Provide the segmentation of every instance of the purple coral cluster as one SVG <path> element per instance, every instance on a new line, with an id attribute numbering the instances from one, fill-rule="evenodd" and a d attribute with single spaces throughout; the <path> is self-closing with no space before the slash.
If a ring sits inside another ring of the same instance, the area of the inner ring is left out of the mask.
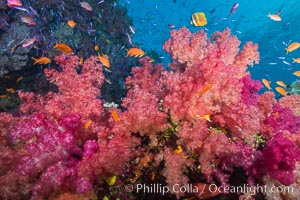
<path id="1" fill-rule="evenodd" d="M 283 107 L 279 104 L 275 104 L 273 108 L 273 112 L 272 113 L 269 117 L 265 119 L 265 124 L 270 127 L 271 127 L 273 133 L 279 133 L 285 131 L 285 130 L 295 134 L 298 130 L 299 132 L 300 122 L 300 116 L 295 116 L 290 108 L 286 107 Z"/>
<path id="2" fill-rule="evenodd" d="M 248 75 L 244 77 L 243 76 L 242 81 L 244 85 L 241 92 L 242 96 L 242 101 L 246 104 L 250 106 L 250 105 L 255 106 L 257 105 L 259 97 L 259 95 L 257 92 L 263 87 L 261 83 L 258 81 L 252 80 L 250 75 Z"/>
<path id="3" fill-rule="evenodd" d="M 14 197 L 18 200 L 18 185 L 13 185 L 17 188 L 12 187 L 12 181 L 18 181 L 25 185 L 31 185 L 32 189 L 32 199 L 47 195 L 50 192 L 59 188 L 73 188 L 82 191 L 81 184 L 73 185 L 72 182 L 76 183 L 77 179 L 79 178 L 76 173 L 76 166 L 79 160 L 75 158 L 82 156 L 83 150 L 75 144 L 75 130 L 80 126 L 80 116 L 76 114 L 69 114 L 64 117 L 56 124 L 51 121 L 45 114 L 35 114 L 27 118 L 22 119 L 15 125 L 13 127 L 8 134 L 9 141 L 12 145 L 21 150 L 18 156 L 16 164 L 7 174 L 1 177 L 1 185 L 8 185 L 11 195 L 4 191 L 8 188 L 1 187 L 1 192 L 2 198 L 7 199 Z M 34 185 L 32 181 L 35 176 L 38 180 Z M 16 180 L 8 178 L 13 175 Z M 24 146 L 23 149 L 19 147 Z"/>
<path id="4" fill-rule="evenodd" d="M 282 134 L 278 134 L 272 139 L 267 142 L 265 147 L 262 152 L 256 152 L 256 158 L 252 172 L 256 176 L 264 175 L 267 174 L 281 182 L 282 184 L 287 185 L 294 183 L 295 179 L 293 170 L 295 170 L 295 165 L 297 161 L 300 161 L 300 148 L 296 146 L 294 142 L 286 138 Z"/>

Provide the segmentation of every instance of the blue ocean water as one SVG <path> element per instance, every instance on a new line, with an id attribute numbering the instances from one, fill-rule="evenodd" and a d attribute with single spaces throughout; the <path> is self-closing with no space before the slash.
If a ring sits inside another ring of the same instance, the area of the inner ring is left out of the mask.
<path id="1" fill-rule="evenodd" d="M 209 36 L 216 31 L 221 31 L 228 27 L 232 30 L 232 34 L 237 35 L 243 44 L 248 41 L 252 41 L 258 43 L 261 60 L 259 64 L 249 69 L 254 79 L 260 80 L 264 78 L 270 81 L 272 88 L 276 87 L 276 81 L 280 80 L 288 84 L 297 80 L 293 72 L 300 69 L 300 64 L 292 63 L 292 58 L 296 58 L 300 57 L 300 50 L 293 51 L 287 55 L 285 49 L 289 43 L 300 41 L 299 29 L 300 25 L 300 0 L 251 0 L 253 1 L 245 0 L 236 1 L 226 0 L 211 0 L 207 1 L 199 0 L 154 0 L 150 1 L 140 0 L 121 0 L 120 3 L 128 9 L 128 15 L 132 18 L 136 32 L 133 38 L 133 43 L 138 43 L 140 47 L 147 51 L 154 50 L 163 58 L 162 61 L 165 65 L 169 62 L 169 58 L 162 48 L 163 43 L 170 37 L 170 24 L 174 25 L 176 30 L 186 25 L 193 33 L 200 29 L 205 29 Z M 190 24 L 191 15 L 196 12 L 204 12 L 208 22 L 206 26 L 200 27 L 195 27 Z M 279 11 L 282 21 L 274 21 L 267 17 L 268 14 L 275 14 Z M 226 20 L 219 20 L 228 16 L 231 9 L 235 3 L 239 3 L 237 10 Z"/>

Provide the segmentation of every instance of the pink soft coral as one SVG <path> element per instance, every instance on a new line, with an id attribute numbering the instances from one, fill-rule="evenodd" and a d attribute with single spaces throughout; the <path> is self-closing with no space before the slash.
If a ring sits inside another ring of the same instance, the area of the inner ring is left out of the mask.
<path id="1" fill-rule="evenodd" d="M 56 119 L 59 119 L 67 113 L 80 113 L 83 120 L 92 119 L 96 119 L 100 117 L 103 110 L 100 100 L 96 97 L 100 95 L 100 89 L 105 77 L 102 72 L 102 65 L 98 62 L 96 57 L 91 57 L 85 60 L 82 67 L 82 73 L 78 74 L 75 68 L 79 63 L 79 58 L 76 56 L 65 57 L 63 54 L 56 57 L 55 60 L 60 66 L 63 72 L 59 72 L 54 69 L 45 69 L 45 74 L 48 80 L 59 88 L 57 93 L 49 92 L 46 96 L 34 95 L 33 93 L 21 92 L 20 96 L 24 102 L 21 106 L 20 110 L 24 113 L 39 112 L 46 112 Z"/>
<path id="2" fill-rule="evenodd" d="M 283 107 L 287 107 L 291 109 L 294 114 L 294 115 L 299 116 L 300 116 L 300 96 L 295 94 L 294 94 L 290 96 L 286 96 L 284 97 L 279 99 L 279 104 Z"/>
<path id="3" fill-rule="evenodd" d="M 164 176 L 166 177 L 166 181 L 169 186 L 169 188 L 174 188 L 172 187 L 176 186 L 173 191 L 173 189 L 169 192 L 176 194 L 177 199 L 185 194 L 182 191 L 180 194 L 180 187 L 185 186 L 183 187 L 187 187 L 189 179 L 188 178 L 185 174 L 187 171 L 187 167 L 192 165 L 191 161 L 190 161 L 183 157 L 187 156 L 181 153 L 177 154 L 173 152 L 172 153 L 172 149 L 166 148 L 163 154 L 164 158 L 164 163 L 165 167 Z"/>

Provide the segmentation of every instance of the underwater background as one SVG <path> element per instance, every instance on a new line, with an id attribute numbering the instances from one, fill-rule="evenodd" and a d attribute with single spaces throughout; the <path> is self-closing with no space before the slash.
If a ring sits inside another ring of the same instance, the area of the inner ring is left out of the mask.
<path id="1" fill-rule="evenodd" d="M 296 0 L 243 0 L 237 1 L 225 0 L 61 0 L 0 0 L 0 200 L 42 199 L 57 200 L 81 199 L 86 200 L 149 200 L 154 199 L 177 200 L 300 200 L 300 72 L 300 2 Z"/>
<path id="2" fill-rule="evenodd" d="M 292 63 L 292 58 L 296 58 L 300 57 L 299 50 L 286 55 L 286 49 L 288 44 L 299 40 L 298 28 L 300 25 L 300 15 L 299 11 L 300 7 L 300 2 L 296 0 L 276 0 L 272 1 L 264 0 L 255 0 L 251 1 L 243 0 L 238 1 L 226 0 L 197 1 L 193 0 L 143 1 L 124 0 L 120 1 L 128 10 L 128 15 L 132 17 L 133 23 L 136 29 L 136 33 L 132 40 L 137 43 L 144 49 L 148 51 L 153 50 L 157 51 L 159 55 L 163 57 L 162 62 L 166 65 L 169 61 L 169 57 L 161 47 L 164 42 L 169 38 L 170 26 L 176 29 L 185 26 L 193 32 L 203 29 L 210 35 L 216 31 L 221 31 L 228 27 L 231 29 L 231 33 L 238 36 L 242 43 L 241 45 L 248 41 L 252 41 L 259 44 L 260 59 L 260 63 L 254 67 L 249 69 L 254 79 L 259 80 L 265 78 L 269 80 L 273 89 L 276 85 L 276 81 L 280 80 L 289 85 L 297 79 L 292 73 L 300 69 L 300 65 L 296 63 Z M 192 14 L 198 12 L 205 12 L 208 24 L 202 27 L 196 27 L 190 24 Z M 269 13 L 274 14 L 281 10 L 282 21 L 272 21 L 267 16 Z M 225 21 L 220 19 L 227 17 L 231 8 L 235 3 L 239 3 L 237 10 Z M 277 57 L 285 57 L 283 60 Z M 289 64 L 283 63 L 286 60 Z"/>

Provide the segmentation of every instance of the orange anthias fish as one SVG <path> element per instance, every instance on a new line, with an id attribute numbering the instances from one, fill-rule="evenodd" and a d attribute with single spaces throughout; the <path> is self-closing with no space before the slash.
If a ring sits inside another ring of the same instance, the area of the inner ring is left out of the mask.
<path id="1" fill-rule="evenodd" d="M 197 12 L 198 13 L 194 13 L 192 16 L 191 24 L 195 26 L 205 26 L 207 24 L 207 20 L 205 16 L 205 13 L 201 12 Z"/>
<path id="2" fill-rule="evenodd" d="M 22 0 L 7 0 L 7 5 L 11 8 L 13 8 L 15 6 L 19 6 L 19 7 L 23 6 L 23 5 L 21 1 Z"/>
<path id="3" fill-rule="evenodd" d="M 273 114 L 274 118 L 276 118 L 280 115 L 278 114 L 280 113 L 276 112 L 274 113 Z"/>
<path id="4" fill-rule="evenodd" d="M 262 79 L 262 82 L 268 90 L 271 90 L 270 82 L 268 80 L 264 79 Z"/>
<path id="5" fill-rule="evenodd" d="M 53 47 L 63 52 L 64 53 L 68 54 L 72 54 L 73 52 L 71 48 L 67 45 L 63 43 L 55 43 L 57 44 Z"/>
<path id="6" fill-rule="evenodd" d="M 71 20 L 70 20 L 67 22 L 70 27 L 73 28 L 76 26 L 76 25 L 75 21 Z"/>
<path id="7" fill-rule="evenodd" d="M 209 83 L 205 85 L 201 90 L 198 95 L 199 96 L 201 96 L 212 87 L 212 84 Z"/>
<path id="8" fill-rule="evenodd" d="M 293 73 L 294 75 L 299 77 L 300 75 L 300 71 L 297 71 Z"/>
<path id="9" fill-rule="evenodd" d="M 94 48 L 95 51 L 98 51 L 99 50 L 99 46 L 97 45 L 95 45 Z"/>
<path id="10" fill-rule="evenodd" d="M 279 15 L 275 14 L 270 14 L 270 13 L 267 15 L 271 20 L 276 21 L 281 21 L 281 17 Z"/>
<path id="11" fill-rule="evenodd" d="M 21 19 L 21 21 L 25 23 L 30 26 L 35 26 L 36 24 L 36 23 L 32 17 L 30 16 L 22 16 Z"/>
<path id="12" fill-rule="evenodd" d="M 288 93 L 283 89 L 285 88 L 277 87 L 275 88 L 278 93 L 284 96 L 286 96 Z"/>
<path id="13" fill-rule="evenodd" d="M 80 57 L 79 60 L 79 64 L 82 65 L 83 63 L 83 57 Z"/>
<path id="14" fill-rule="evenodd" d="M 86 10 L 88 11 L 92 11 L 92 8 L 88 2 L 80 2 L 80 6 Z"/>
<path id="15" fill-rule="evenodd" d="M 51 60 L 50 59 L 46 57 L 34 58 L 32 56 L 32 58 L 34 61 L 33 65 L 38 64 L 43 64 L 43 65 L 51 63 Z"/>
<path id="16" fill-rule="evenodd" d="M 86 123 L 85 121 L 84 128 L 87 129 L 91 126 L 92 123 L 92 120 L 88 120 Z"/>
<path id="17" fill-rule="evenodd" d="M 105 54 L 101 56 L 98 52 L 98 56 L 97 56 L 99 60 L 102 64 L 108 68 L 110 68 L 110 64 L 108 55 Z"/>
<path id="18" fill-rule="evenodd" d="M 131 49 L 127 50 L 127 54 L 126 57 L 131 56 L 137 57 L 141 57 L 146 54 L 145 53 L 143 50 L 142 50 L 138 48 L 129 48 Z"/>
<path id="19" fill-rule="evenodd" d="M 111 114 L 113 119 L 115 119 L 113 120 L 117 122 L 120 121 L 120 119 L 118 115 L 116 110 L 112 110 Z"/>
<path id="20" fill-rule="evenodd" d="M 300 43 L 298 42 L 293 42 L 293 43 L 289 45 L 286 49 L 287 52 L 286 53 L 287 55 L 290 51 L 291 52 L 299 48 L 300 47 Z"/>
<path id="21" fill-rule="evenodd" d="M 15 91 L 13 88 L 7 88 L 6 90 L 7 92 L 12 94 L 16 92 Z"/>
<path id="22" fill-rule="evenodd" d="M 23 80 L 23 77 L 22 76 L 20 77 L 16 80 L 16 83 L 21 82 L 19 81 Z"/>
<path id="23" fill-rule="evenodd" d="M 278 84 L 278 85 L 286 88 L 286 84 L 282 81 L 277 81 L 276 84 Z"/>
<path id="24" fill-rule="evenodd" d="M 297 59 L 293 58 L 293 63 L 295 63 L 295 62 L 299 64 L 300 64 L 300 58 L 295 58 Z"/>

